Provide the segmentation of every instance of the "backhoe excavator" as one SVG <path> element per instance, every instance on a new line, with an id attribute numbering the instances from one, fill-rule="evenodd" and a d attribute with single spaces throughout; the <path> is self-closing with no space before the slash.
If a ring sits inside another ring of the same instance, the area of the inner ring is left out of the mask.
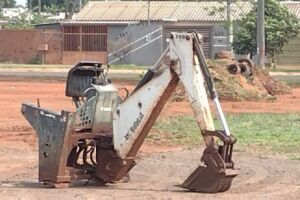
<path id="1" fill-rule="evenodd" d="M 201 36 L 195 32 L 187 33 L 180 33 L 172 32 L 169 46 L 154 66 L 148 70 L 131 93 L 127 92 L 126 97 L 120 97 L 118 90 L 107 77 L 102 64 L 97 62 L 80 62 L 69 71 L 66 87 L 66 96 L 71 97 L 76 105 L 76 112 L 63 111 L 59 114 L 31 104 L 22 104 L 22 113 L 37 133 L 39 140 L 39 181 L 55 187 L 72 183 L 81 180 L 93 179 L 103 184 L 119 181 L 128 174 L 136 164 L 135 158 L 143 142 L 171 94 L 175 89 L 180 80 L 184 87 L 206 146 L 201 159 L 199 165 L 191 175 L 183 182 L 182 187 L 192 191 L 210 193 L 223 192 L 229 189 L 233 179 L 238 173 L 232 160 L 233 145 L 236 141 L 230 132 L 220 105 L 215 88 L 204 57 L 201 45 Z M 223 130 L 215 130 L 214 124 L 206 91 L 211 99 L 215 104 Z M 167 63 L 166 55 L 171 59 Z"/>

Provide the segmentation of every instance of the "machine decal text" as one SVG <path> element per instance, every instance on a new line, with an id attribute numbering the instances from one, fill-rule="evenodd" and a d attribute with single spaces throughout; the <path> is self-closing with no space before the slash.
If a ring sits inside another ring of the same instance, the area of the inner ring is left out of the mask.
<path id="1" fill-rule="evenodd" d="M 132 134 L 133 133 L 135 132 L 141 122 L 144 117 L 143 113 L 139 113 L 139 115 L 137 119 L 133 122 L 133 124 L 127 132 L 126 136 L 125 134 L 125 139 L 128 140 Z"/>

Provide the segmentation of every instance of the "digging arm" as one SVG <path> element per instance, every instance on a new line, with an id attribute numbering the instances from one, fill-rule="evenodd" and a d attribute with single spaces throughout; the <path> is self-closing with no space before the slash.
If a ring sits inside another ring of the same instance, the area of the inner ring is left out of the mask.
<path id="1" fill-rule="evenodd" d="M 165 52 L 155 66 L 149 70 L 131 95 L 123 102 L 119 106 L 114 114 L 113 126 L 114 134 L 113 140 L 116 154 L 125 160 L 124 165 L 132 166 L 133 160 L 147 135 L 160 113 L 163 107 L 176 87 L 177 83 L 181 81 L 184 87 L 192 108 L 195 117 L 207 147 L 202 158 L 205 164 L 212 172 L 208 172 L 208 177 L 212 176 L 215 177 L 221 173 L 217 180 L 213 180 L 213 183 L 207 183 L 211 186 L 204 186 L 198 187 L 199 183 L 193 183 L 199 180 L 198 175 L 191 175 L 182 186 L 187 188 L 207 192 L 216 192 L 229 189 L 230 185 L 224 183 L 221 179 L 226 179 L 226 168 L 233 168 L 233 163 L 231 159 L 232 151 L 232 146 L 235 140 L 230 137 L 228 128 L 214 89 L 212 80 L 207 68 L 199 40 L 196 34 L 186 34 L 174 33 L 171 38 L 170 43 L 170 47 Z M 216 103 L 225 131 L 215 131 L 215 129 L 206 91 L 205 83 L 208 87 L 211 97 Z M 218 138 L 225 143 L 222 147 L 218 148 L 213 139 Z M 170 57 L 171 61 L 170 65 L 164 64 L 163 59 L 167 53 Z M 128 170 L 124 170 L 119 174 L 117 179 L 123 176 Z M 234 172 L 230 178 L 230 184 L 232 179 L 236 174 Z"/>

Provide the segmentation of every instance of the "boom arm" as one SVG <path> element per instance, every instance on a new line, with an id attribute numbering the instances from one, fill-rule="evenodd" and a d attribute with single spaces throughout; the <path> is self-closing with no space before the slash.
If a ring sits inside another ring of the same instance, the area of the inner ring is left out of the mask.
<path id="1" fill-rule="evenodd" d="M 232 147 L 235 140 L 231 137 L 222 111 L 217 99 L 217 95 L 213 87 L 213 84 L 204 59 L 198 37 L 195 33 L 191 34 L 187 34 L 173 33 L 170 42 L 170 46 L 166 53 L 170 55 L 171 65 L 167 65 L 162 62 L 162 58 L 158 61 L 156 66 L 149 70 L 142 80 L 137 89 L 122 103 L 119 106 L 114 114 L 113 126 L 114 134 L 114 148 L 118 155 L 128 163 L 131 163 L 166 102 L 180 80 L 183 84 L 197 122 L 205 141 L 207 148 L 202 159 L 208 167 L 204 168 L 199 167 L 195 171 L 185 182 L 182 186 L 187 188 L 207 192 L 226 191 L 230 186 L 232 178 L 237 175 L 237 171 L 233 170 L 233 163 L 231 159 L 232 151 Z M 211 98 L 217 101 L 217 109 L 221 117 L 222 123 L 226 131 L 215 131 L 215 129 L 209 105 L 205 87 L 205 81 L 209 89 Z M 218 149 L 214 141 L 214 136 L 218 137 L 225 144 Z M 202 180 L 202 186 L 199 182 L 200 177 L 208 178 L 208 180 Z M 232 169 L 229 176 L 228 169 Z"/>
<path id="2" fill-rule="evenodd" d="M 114 114 L 113 128 L 114 132 L 114 147 L 119 156 L 124 159 L 126 156 L 133 157 L 143 142 L 149 131 L 172 92 L 174 91 L 179 80 L 181 80 L 184 86 L 193 110 L 196 119 L 201 130 L 208 130 L 213 131 L 215 130 L 204 84 L 204 80 L 199 66 L 194 66 L 193 41 L 192 39 L 187 40 L 184 35 L 177 34 L 170 42 L 170 47 L 169 54 L 171 61 L 171 67 L 158 61 L 158 65 L 149 70 L 154 74 L 150 80 L 137 90 L 130 95 L 125 101 L 120 104 L 117 110 Z M 184 37 L 184 39 L 178 39 L 179 36 Z"/>

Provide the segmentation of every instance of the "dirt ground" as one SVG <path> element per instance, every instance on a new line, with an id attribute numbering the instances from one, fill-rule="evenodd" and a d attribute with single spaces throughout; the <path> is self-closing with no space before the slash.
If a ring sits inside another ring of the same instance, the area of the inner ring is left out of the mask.
<path id="1" fill-rule="evenodd" d="M 37 181 L 38 172 L 37 147 L 37 139 L 35 134 L 23 117 L 20 112 L 21 102 L 35 102 L 39 99 L 42 107 L 58 111 L 62 108 L 72 111 L 74 107 L 70 99 L 64 96 L 65 83 L 60 81 L 50 81 L 46 82 L 14 80 L 0 80 L 0 199 L 130 199 L 238 199 L 300 199 L 300 161 L 287 160 L 283 158 L 268 156 L 262 156 L 250 149 L 246 151 L 235 151 L 234 160 L 241 169 L 239 176 L 234 180 L 231 190 L 221 194 L 211 194 L 189 193 L 177 186 L 195 169 L 199 161 L 202 150 L 184 150 L 180 147 L 165 145 L 155 145 L 145 144 L 140 152 L 137 166 L 132 170 L 130 182 L 113 184 L 102 187 L 97 187 L 93 185 L 81 186 L 63 189 L 44 189 Z M 300 112 L 300 88 L 295 88 L 292 95 L 281 96 L 275 101 L 249 102 L 221 102 L 225 112 L 239 113 L 244 112 Z M 192 113 L 188 102 L 168 102 L 162 113 L 161 117 L 166 117 L 183 114 L 187 115 Z M 125 85 L 130 89 L 134 88 L 132 84 L 123 83 L 117 83 L 117 85 Z"/>

